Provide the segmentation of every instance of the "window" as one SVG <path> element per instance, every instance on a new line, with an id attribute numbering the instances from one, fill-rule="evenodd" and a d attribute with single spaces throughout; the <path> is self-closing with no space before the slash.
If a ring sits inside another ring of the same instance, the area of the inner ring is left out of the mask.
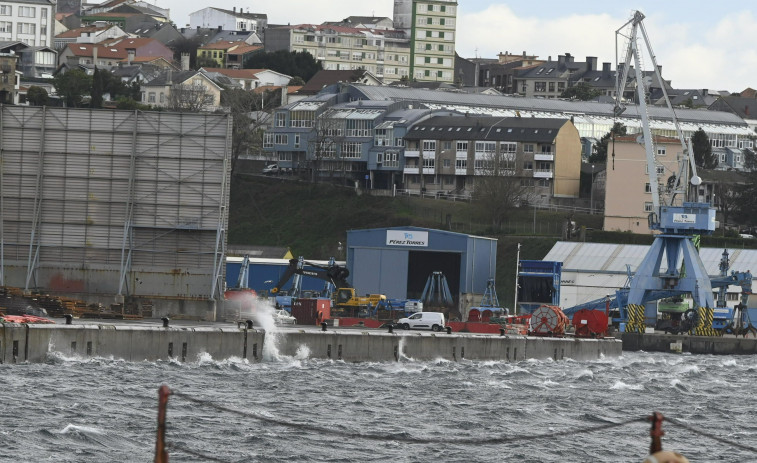
<path id="1" fill-rule="evenodd" d="M 531 161 L 525 161 L 524 164 L 523 169 L 526 170 L 533 170 L 533 162 Z"/>
<path id="2" fill-rule="evenodd" d="M 435 166 L 435 158 L 424 158 L 423 161 L 423 167 L 426 168 L 434 168 Z"/>
<path id="3" fill-rule="evenodd" d="M 290 123 L 291 127 L 300 128 L 312 128 L 314 125 L 315 115 L 315 111 L 295 111 L 290 112 Z"/>
<path id="4" fill-rule="evenodd" d="M 274 137 L 274 144 L 279 145 L 287 145 L 288 143 L 288 135 L 286 134 L 275 134 Z"/>
<path id="5" fill-rule="evenodd" d="M 565 82 L 558 82 L 557 85 L 557 90 L 560 92 L 564 92 L 565 90 Z"/>
<path id="6" fill-rule="evenodd" d="M 665 173 L 665 169 L 664 166 L 656 166 L 656 170 L 658 175 L 663 175 Z"/>
<path id="7" fill-rule="evenodd" d="M 644 212 L 653 212 L 653 203 L 651 202 L 645 202 L 644 207 Z"/>
<path id="8" fill-rule="evenodd" d="M 294 137 L 294 147 L 296 148 L 300 147 L 300 144 L 301 138 L 300 134 L 295 134 Z"/>
<path id="9" fill-rule="evenodd" d="M 8 16 L 12 15 L 12 6 L 8 5 L 0 5 L 0 15 L 4 16 Z"/>
<path id="10" fill-rule="evenodd" d="M 449 159 L 444 159 L 443 162 L 443 167 L 447 168 L 451 166 L 451 160 Z"/>
<path id="11" fill-rule="evenodd" d="M 159 101 L 162 104 L 166 103 L 165 102 L 165 95 L 162 91 L 160 94 Z"/>
<path id="12" fill-rule="evenodd" d="M 280 112 L 276 113 L 276 122 L 275 126 L 278 127 L 286 127 L 286 114 L 283 112 Z"/>
<path id="13" fill-rule="evenodd" d="M 11 33 L 12 31 L 12 23 L 10 22 L 0 22 L 0 32 Z"/>
<path id="14" fill-rule="evenodd" d="M 462 170 L 467 169 L 467 159 L 456 159 L 456 163 L 455 167 L 456 169 L 460 169 Z"/>
<path id="15" fill-rule="evenodd" d="M 34 18 L 35 16 L 35 7 L 18 6 L 18 15 L 19 17 L 23 17 Z"/>
<path id="16" fill-rule="evenodd" d="M 342 143 L 341 152 L 342 157 L 346 159 L 360 159 L 362 152 L 362 144 L 358 142 L 346 142 Z"/>
<path id="17" fill-rule="evenodd" d="M 346 122 L 346 136 L 351 137 L 372 137 L 372 128 L 373 124 L 372 120 L 362 119 L 348 119 Z"/>
<path id="18" fill-rule="evenodd" d="M 148 103 L 155 103 L 156 101 L 156 93 L 154 92 L 149 92 L 148 97 Z"/>
<path id="19" fill-rule="evenodd" d="M 496 149 L 496 142 L 476 142 L 475 145 L 475 149 L 476 153 L 494 153 Z"/>
<path id="20" fill-rule="evenodd" d="M 432 140 L 424 140 L 423 143 L 423 151 L 426 152 L 436 152 L 436 141 Z"/>
<path id="21" fill-rule="evenodd" d="M 546 82 L 535 82 L 534 85 L 534 91 L 537 92 L 546 92 Z"/>
<path id="22" fill-rule="evenodd" d="M 17 26 L 17 33 L 20 34 L 27 34 L 31 35 L 35 34 L 36 29 L 36 25 L 32 23 L 18 23 Z"/>
<path id="23" fill-rule="evenodd" d="M 651 193 L 651 187 L 649 183 L 646 183 L 645 186 L 645 193 Z"/>
<path id="24" fill-rule="evenodd" d="M 533 153 L 534 151 L 534 145 L 532 144 L 524 144 L 523 147 L 523 152 L 526 153 Z"/>
<path id="25" fill-rule="evenodd" d="M 452 142 L 450 141 L 444 141 L 443 144 L 443 150 L 451 150 L 452 148 Z"/>
<path id="26" fill-rule="evenodd" d="M 549 82 L 548 85 L 548 91 L 550 92 L 554 92 L 555 90 L 555 82 Z"/>
<path id="27" fill-rule="evenodd" d="M 426 37 L 430 38 L 430 37 L 434 36 L 433 35 L 432 31 L 426 31 Z"/>
<path id="28" fill-rule="evenodd" d="M 456 151 L 460 152 L 464 152 L 467 153 L 468 149 L 468 141 L 459 141 L 457 142 Z"/>
<path id="29" fill-rule="evenodd" d="M 515 153 L 517 149 L 517 143 L 509 142 L 502 142 L 500 145 L 500 152 L 505 153 Z"/>
<path id="30" fill-rule="evenodd" d="M 273 133 L 265 133 L 263 139 L 263 148 L 273 148 Z"/>
<path id="31" fill-rule="evenodd" d="M 665 156 L 666 154 L 666 147 L 662 146 L 664 147 L 657 147 L 657 155 L 660 156 Z"/>

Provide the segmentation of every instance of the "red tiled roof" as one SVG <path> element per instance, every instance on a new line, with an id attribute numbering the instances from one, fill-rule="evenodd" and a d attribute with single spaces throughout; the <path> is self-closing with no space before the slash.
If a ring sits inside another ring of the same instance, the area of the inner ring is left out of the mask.
<path id="1" fill-rule="evenodd" d="M 236 69 L 216 68 L 212 68 L 204 67 L 203 69 L 209 72 L 216 72 L 231 78 L 240 79 L 257 79 L 256 74 L 262 70 L 256 69 Z"/>
<path id="2" fill-rule="evenodd" d="M 81 36 L 85 33 L 96 32 L 102 30 L 106 30 L 113 26 L 108 25 L 100 27 L 96 26 L 88 26 L 77 28 L 71 29 L 55 36 L 57 38 L 76 38 Z"/>
<path id="3" fill-rule="evenodd" d="M 226 53 L 230 54 L 237 55 L 242 55 L 263 49 L 263 46 L 259 45 L 249 45 L 245 47 L 241 46 L 232 50 L 230 50 Z"/>
<path id="4" fill-rule="evenodd" d="M 87 44 L 81 43 L 68 44 L 67 49 L 68 47 L 75 56 L 88 57 L 93 56 L 93 48 L 97 46 L 98 58 L 115 59 L 122 59 L 127 58 L 128 54 L 127 49 L 137 49 L 148 44 L 156 41 L 150 38 L 131 38 L 127 39 L 118 39 L 105 41 L 99 44 Z"/>
<path id="5" fill-rule="evenodd" d="M 272 91 L 277 90 L 283 88 L 280 86 L 261 86 L 252 90 L 254 94 L 259 94 L 268 91 Z M 302 86 L 287 86 L 287 94 L 293 94 L 297 92 Z"/>
<path id="6" fill-rule="evenodd" d="M 198 49 L 203 50 L 227 50 L 234 47 L 238 47 L 242 46 L 246 47 L 250 45 L 243 41 L 220 41 L 218 42 L 214 42 L 198 48 Z"/>

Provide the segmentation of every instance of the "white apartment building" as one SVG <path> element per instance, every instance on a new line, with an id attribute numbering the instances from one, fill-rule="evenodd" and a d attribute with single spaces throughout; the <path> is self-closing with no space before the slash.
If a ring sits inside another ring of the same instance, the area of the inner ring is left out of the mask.
<path id="1" fill-rule="evenodd" d="M 437 81 L 450 83 L 454 82 L 457 0 L 395 0 L 394 9 L 394 16 L 395 28 L 404 31 L 410 39 L 411 57 L 410 73 L 413 78 L 419 81 Z"/>
<path id="2" fill-rule="evenodd" d="M 47 0 L 15 0 L 11 1 L 0 1 L 0 41 L 19 41 L 31 46 L 53 46 L 53 32 L 55 16 L 55 2 Z"/>
<path id="3" fill-rule="evenodd" d="M 247 31 L 256 33 L 263 30 L 267 27 L 267 15 L 247 12 L 243 12 L 241 7 L 237 12 L 236 6 L 231 10 L 213 7 L 207 7 L 189 14 L 190 22 L 189 26 L 192 28 L 221 28 L 221 30 L 242 31 Z"/>

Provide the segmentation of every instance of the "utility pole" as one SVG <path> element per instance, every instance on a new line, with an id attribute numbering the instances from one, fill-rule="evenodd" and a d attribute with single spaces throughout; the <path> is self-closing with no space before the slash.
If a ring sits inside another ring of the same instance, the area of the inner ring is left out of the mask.
<path id="1" fill-rule="evenodd" d="M 591 172 L 590 193 L 590 212 L 593 216 L 594 211 L 593 206 L 593 183 L 594 169 L 595 165 L 593 163 L 591 166 Z"/>

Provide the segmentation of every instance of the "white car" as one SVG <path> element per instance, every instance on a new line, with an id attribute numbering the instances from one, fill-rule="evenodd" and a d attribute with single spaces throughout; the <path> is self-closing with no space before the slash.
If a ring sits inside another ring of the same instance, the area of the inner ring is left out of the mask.
<path id="1" fill-rule="evenodd" d="M 275 310 L 273 317 L 274 323 L 277 325 L 282 325 L 291 324 L 293 325 L 297 323 L 296 318 L 290 315 L 287 311 L 283 310 Z"/>
<path id="2" fill-rule="evenodd" d="M 433 331 L 442 331 L 446 327 L 444 314 L 440 312 L 420 312 L 413 314 L 409 317 L 400 319 L 397 323 L 398 327 L 406 330 L 411 329 L 430 329 Z"/>
<path id="3" fill-rule="evenodd" d="M 265 174 L 271 174 L 275 175 L 280 174 L 281 170 L 277 164 L 271 164 L 263 168 L 262 173 Z"/>

